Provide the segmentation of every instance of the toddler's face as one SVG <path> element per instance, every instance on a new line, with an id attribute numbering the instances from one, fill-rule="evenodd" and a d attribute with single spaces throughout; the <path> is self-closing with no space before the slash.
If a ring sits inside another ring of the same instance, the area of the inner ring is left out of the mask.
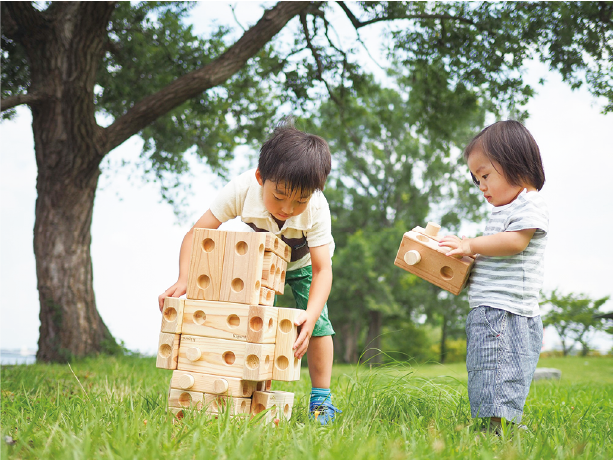
<path id="1" fill-rule="evenodd" d="M 481 146 L 477 145 L 471 152 L 468 157 L 467 163 L 472 174 L 479 183 L 479 188 L 483 193 L 486 200 L 491 204 L 495 206 L 501 206 L 509 204 L 520 194 L 524 187 L 509 184 L 503 174 L 502 168 L 498 162 L 489 159 L 483 151 Z"/>
<path id="2" fill-rule="evenodd" d="M 312 194 L 303 195 L 301 191 L 289 191 L 284 183 L 275 183 L 271 181 L 263 182 L 257 169 L 256 174 L 257 181 L 263 188 L 263 199 L 265 207 L 271 214 L 275 218 L 280 221 L 285 221 L 291 217 L 299 215 L 305 211 L 307 207 Z"/>

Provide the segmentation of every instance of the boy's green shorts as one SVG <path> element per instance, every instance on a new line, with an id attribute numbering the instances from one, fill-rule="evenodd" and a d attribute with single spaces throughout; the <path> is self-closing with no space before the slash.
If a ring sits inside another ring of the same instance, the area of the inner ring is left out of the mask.
<path id="1" fill-rule="evenodd" d="M 286 283 L 291 287 L 297 307 L 305 311 L 307 307 L 309 293 L 312 281 L 312 267 L 311 265 L 291 271 L 286 271 Z M 328 310 L 326 302 L 319 318 L 316 323 L 312 335 L 315 337 L 336 335 L 328 316 Z"/>

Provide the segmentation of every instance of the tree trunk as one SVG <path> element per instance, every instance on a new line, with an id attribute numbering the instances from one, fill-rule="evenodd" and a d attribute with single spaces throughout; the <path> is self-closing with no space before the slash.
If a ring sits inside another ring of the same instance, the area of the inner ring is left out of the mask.
<path id="1" fill-rule="evenodd" d="M 444 315 L 443 319 L 440 344 L 440 364 L 445 363 L 445 361 L 447 354 L 446 348 L 447 330 L 448 330 L 447 325 L 448 322 L 446 317 Z"/>
<path id="2" fill-rule="evenodd" d="M 381 339 L 382 317 L 381 312 L 377 311 L 369 311 L 369 324 L 366 342 L 366 349 L 363 355 L 363 361 L 375 365 L 381 364 L 383 360 L 380 352 L 381 348 Z"/>

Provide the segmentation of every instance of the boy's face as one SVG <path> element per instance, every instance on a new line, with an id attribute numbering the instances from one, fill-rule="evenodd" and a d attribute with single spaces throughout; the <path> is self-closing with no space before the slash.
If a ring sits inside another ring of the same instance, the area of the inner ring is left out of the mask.
<path id="1" fill-rule="evenodd" d="M 307 207 L 312 194 L 305 195 L 300 191 L 289 191 L 284 183 L 275 183 L 271 181 L 264 182 L 261 177 L 259 170 L 256 170 L 256 178 L 258 182 L 263 188 L 263 201 L 266 208 L 271 214 L 275 218 L 280 221 L 285 221 L 291 217 L 299 215 L 305 211 Z"/>
<path id="2" fill-rule="evenodd" d="M 522 186 L 516 186 L 509 183 L 502 173 L 502 168 L 499 163 L 488 158 L 480 146 L 476 146 L 469 155 L 467 160 L 468 166 L 474 177 L 479 183 L 479 188 L 488 202 L 496 207 L 505 205 L 511 203 L 521 192 L 525 188 Z"/>

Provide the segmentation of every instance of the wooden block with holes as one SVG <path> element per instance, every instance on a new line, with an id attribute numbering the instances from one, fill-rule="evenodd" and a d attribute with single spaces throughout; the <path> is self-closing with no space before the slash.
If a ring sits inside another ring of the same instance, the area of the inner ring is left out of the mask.
<path id="1" fill-rule="evenodd" d="M 180 341 L 181 335 L 172 333 L 160 333 L 158 350 L 157 352 L 156 367 L 160 368 L 173 370 L 177 369 L 179 351 L 180 347 Z"/>
<path id="2" fill-rule="evenodd" d="M 172 375 L 171 384 L 171 388 L 180 389 L 195 392 L 200 392 L 210 394 L 222 394 L 242 398 L 250 398 L 260 383 L 253 381 L 249 381 L 238 378 L 225 377 L 201 373 L 179 370 L 175 370 Z"/>
<path id="3" fill-rule="evenodd" d="M 241 415 L 239 414 L 249 415 L 251 411 L 252 398 L 240 398 L 215 394 L 204 394 L 205 401 L 204 406 L 206 413 L 213 414 L 219 414 L 223 412 L 229 411 L 231 415 Z"/>
<path id="4" fill-rule="evenodd" d="M 273 379 L 280 381 L 294 381 L 300 379 L 301 359 L 295 358 L 293 347 L 298 335 L 295 323 L 296 318 L 301 311 L 297 309 L 283 308 L 278 308 L 278 318 L 275 351 L 275 357 L 273 369 Z"/>
<path id="5" fill-rule="evenodd" d="M 189 408 L 199 410 L 203 408 L 205 402 L 204 393 L 200 392 L 187 391 L 182 389 L 175 389 L 171 388 L 169 392 L 168 407 L 171 408 Z"/>
<path id="6" fill-rule="evenodd" d="M 281 295 L 284 293 L 285 281 L 286 272 L 287 266 L 287 262 L 278 256 L 277 261 L 275 279 L 275 287 L 274 285 L 275 292 Z"/>
<path id="7" fill-rule="evenodd" d="M 184 303 L 184 299 L 168 297 L 164 300 L 162 312 L 162 317 L 161 332 L 166 333 L 176 333 L 180 334 L 182 326 Z"/>
<path id="8" fill-rule="evenodd" d="M 183 315 L 183 323 L 182 330 L 184 334 L 258 343 L 275 343 L 276 329 L 278 310 L 274 307 L 268 307 L 235 303 L 194 300 L 186 300 Z"/>
<path id="9" fill-rule="evenodd" d="M 188 278 L 187 292 L 186 297 L 189 299 L 195 299 L 216 301 L 220 299 L 220 292 L 222 280 L 222 273 L 225 254 L 225 248 L 228 232 L 210 229 L 196 228 L 193 232 L 193 239 Z"/>
<path id="10" fill-rule="evenodd" d="M 274 289 L 274 279 L 276 268 L 276 261 L 278 257 L 276 254 L 270 251 L 265 251 L 263 259 L 262 276 L 261 280 L 262 286 L 270 289 Z"/>
<path id="11" fill-rule="evenodd" d="M 430 223 L 425 229 L 418 227 L 404 234 L 402 241 L 395 260 L 394 264 L 453 294 L 458 295 L 464 287 L 469 276 L 474 260 L 469 257 L 457 258 L 444 254 L 450 249 L 445 247 L 439 247 L 437 233 L 440 226 Z"/>
<path id="12" fill-rule="evenodd" d="M 254 232 L 232 232 L 227 235 L 220 296 L 220 301 L 232 302 L 257 305 L 259 303 L 264 252 L 266 237 L 268 233 Z"/>
<path id="13" fill-rule="evenodd" d="M 288 392 L 274 391 L 267 391 L 263 392 L 257 391 L 253 394 L 251 405 L 251 413 L 253 417 L 267 410 L 269 410 L 263 419 L 267 422 L 273 422 L 276 418 L 288 420 L 291 418 L 294 400 L 294 395 Z"/>
<path id="14" fill-rule="evenodd" d="M 183 334 L 203 336 L 241 341 L 247 341 L 247 336 L 249 309 L 250 305 L 215 301 L 191 300 L 185 300 L 185 305 L 183 313 L 183 323 L 182 330 Z"/>
<path id="15" fill-rule="evenodd" d="M 265 250 L 270 251 L 274 253 L 279 256 L 286 261 L 289 262 L 291 261 L 291 248 L 277 236 L 271 233 L 265 233 L 266 237 L 265 244 Z"/>
<path id="16" fill-rule="evenodd" d="M 274 344 L 258 344 L 182 334 L 177 370 L 188 371 L 227 377 L 239 378 L 252 381 L 264 381 L 272 378 L 272 363 L 274 359 Z"/>
<path id="17" fill-rule="evenodd" d="M 260 297 L 259 304 L 263 306 L 272 306 L 274 305 L 275 297 L 275 291 L 266 287 L 262 286 L 260 290 Z"/>

